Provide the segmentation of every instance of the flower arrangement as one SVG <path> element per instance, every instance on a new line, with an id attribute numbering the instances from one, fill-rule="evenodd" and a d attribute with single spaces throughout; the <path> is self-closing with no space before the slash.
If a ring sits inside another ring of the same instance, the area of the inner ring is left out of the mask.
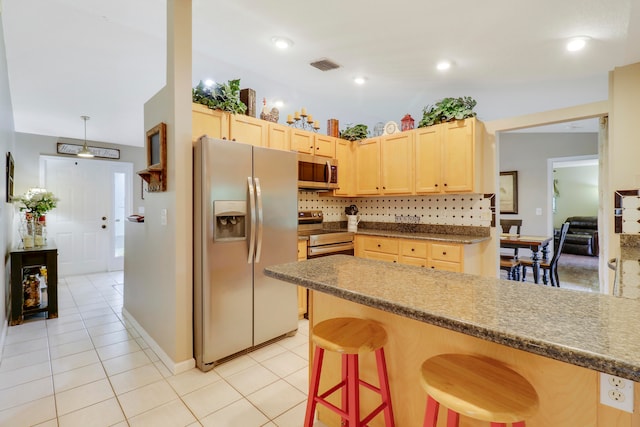
<path id="1" fill-rule="evenodd" d="M 44 215 L 49 211 L 55 208 L 59 200 L 53 193 L 41 188 L 31 188 L 23 195 L 16 200 L 24 206 L 19 209 L 33 214 L 37 218 Z"/>

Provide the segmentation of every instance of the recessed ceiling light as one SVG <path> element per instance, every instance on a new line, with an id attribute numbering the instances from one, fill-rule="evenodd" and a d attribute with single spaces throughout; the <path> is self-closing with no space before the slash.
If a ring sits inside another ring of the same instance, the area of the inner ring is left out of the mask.
<path id="1" fill-rule="evenodd" d="M 286 49 L 294 45 L 293 41 L 285 37 L 280 37 L 276 36 L 271 38 L 273 44 L 280 49 Z"/>
<path id="2" fill-rule="evenodd" d="M 363 76 L 358 76 L 354 78 L 354 82 L 359 85 L 364 85 L 367 80 L 367 78 Z"/>
<path id="3" fill-rule="evenodd" d="M 586 44 L 590 39 L 589 37 L 585 36 L 579 36 L 573 38 L 569 40 L 566 46 L 567 50 L 572 52 L 582 50 L 586 45 Z"/>
<path id="4" fill-rule="evenodd" d="M 450 69 L 452 64 L 451 63 L 450 61 L 444 60 L 437 63 L 437 69 L 441 71 L 444 71 Z"/>
<path id="5" fill-rule="evenodd" d="M 204 84 L 208 87 L 213 87 L 211 86 L 215 85 L 215 81 L 211 79 L 206 79 L 208 80 L 205 80 Z"/>

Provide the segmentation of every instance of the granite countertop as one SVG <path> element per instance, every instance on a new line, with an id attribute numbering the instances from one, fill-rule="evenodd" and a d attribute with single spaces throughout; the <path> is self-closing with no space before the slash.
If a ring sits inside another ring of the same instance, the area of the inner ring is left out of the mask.
<path id="1" fill-rule="evenodd" d="M 456 234 L 430 233 L 416 232 L 408 232 L 389 230 L 363 229 L 358 229 L 357 234 L 375 236 L 424 240 L 436 241 L 452 243 L 469 244 L 475 244 L 490 239 L 490 236 L 479 236 Z"/>
<path id="2" fill-rule="evenodd" d="M 504 345 L 605 373 L 640 382 L 640 329 L 634 326 L 640 324 L 640 300 L 497 279 L 465 274 L 440 271 L 340 255 L 336 255 L 304 261 L 267 267 L 264 272 L 269 276 L 351 301 Z"/>

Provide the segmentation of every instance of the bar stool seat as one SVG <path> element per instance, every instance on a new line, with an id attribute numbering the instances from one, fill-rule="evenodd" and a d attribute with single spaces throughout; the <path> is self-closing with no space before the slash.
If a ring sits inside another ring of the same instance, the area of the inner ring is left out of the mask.
<path id="1" fill-rule="evenodd" d="M 536 413 L 539 405 L 537 393 L 531 384 L 523 377 L 500 362 L 489 358 L 462 354 L 441 354 L 425 361 L 421 368 L 421 383 L 428 395 L 427 406 L 424 427 L 435 427 L 440 403 L 448 409 L 448 427 L 458 426 L 459 415 L 464 415 L 474 419 L 491 422 L 491 426 L 505 426 L 507 422 L 520 427 L 525 427 L 525 420 Z"/>
<path id="2" fill-rule="evenodd" d="M 342 424 L 351 427 L 358 427 L 365 426 L 381 412 L 384 412 L 385 426 L 394 427 L 394 423 L 386 364 L 383 347 L 387 341 L 387 335 L 385 329 L 374 321 L 355 318 L 344 317 L 329 319 L 321 322 L 314 326 L 311 332 L 311 337 L 316 346 L 314 356 L 304 427 L 312 427 L 316 406 L 320 403 L 340 415 L 342 419 Z M 340 353 L 342 357 L 342 374 L 341 381 L 320 395 L 319 388 L 324 350 Z M 371 352 L 375 353 L 378 374 L 379 388 L 364 381 L 359 378 L 359 357 Z M 381 395 L 381 404 L 365 417 L 361 419 L 360 415 L 359 386 L 365 387 Z M 326 400 L 326 397 L 341 389 L 341 409 Z"/>

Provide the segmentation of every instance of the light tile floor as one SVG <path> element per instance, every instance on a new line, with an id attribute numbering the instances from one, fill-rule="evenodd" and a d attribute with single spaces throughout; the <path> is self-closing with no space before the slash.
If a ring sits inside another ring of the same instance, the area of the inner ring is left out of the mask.
<path id="1" fill-rule="evenodd" d="M 97 426 L 154 426 L 252 427 L 257 426 L 300 427 L 303 423 L 308 382 L 308 321 L 302 320 L 296 335 L 227 362 L 206 373 L 195 369 L 173 376 L 137 332 L 122 317 L 123 272 L 116 272 L 60 278 L 58 287 L 59 315 L 58 319 L 29 318 L 21 325 L 9 327 L 0 363 L 0 426 L 78 427 Z"/>

